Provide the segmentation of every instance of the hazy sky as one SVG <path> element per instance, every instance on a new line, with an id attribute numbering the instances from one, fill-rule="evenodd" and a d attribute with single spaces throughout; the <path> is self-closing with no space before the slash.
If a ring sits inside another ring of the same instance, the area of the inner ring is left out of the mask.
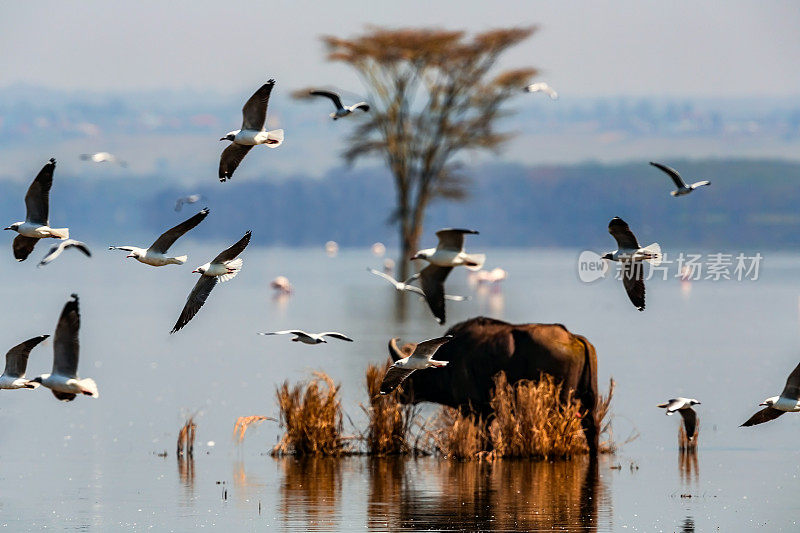
<path id="1" fill-rule="evenodd" d="M 0 87 L 20 82 L 70 89 L 115 90 L 169 88 L 238 92 L 237 88 L 256 86 L 272 76 L 288 89 L 321 83 L 359 91 L 358 83 L 344 66 L 326 64 L 319 34 L 352 35 L 368 24 L 399 26 L 436 26 L 480 30 L 498 26 L 537 24 L 541 31 L 507 56 L 506 65 L 540 67 L 543 76 L 564 95 L 652 95 L 687 96 L 800 95 L 800 3 L 729 0 L 723 2 L 623 0 L 619 1 L 550 1 L 489 2 L 473 0 L 388 2 L 345 0 L 322 2 L 282 0 L 236 2 L 227 0 L 203 1 L 69 2 L 58 1 L 1 3 L 0 10 Z"/>

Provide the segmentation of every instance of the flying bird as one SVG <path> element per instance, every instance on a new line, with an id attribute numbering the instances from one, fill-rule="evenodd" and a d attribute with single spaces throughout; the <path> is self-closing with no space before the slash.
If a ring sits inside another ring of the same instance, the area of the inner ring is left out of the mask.
<path id="1" fill-rule="evenodd" d="M 25 374 L 29 355 L 32 349 L 45 339 L 50 335 L 40 335 L 15 346 L 8 351 L 6 355 L 6 363 L 4 372 L 0 377 L 0 389 L 20 389 L 22 388 L 33 389 L 39 386 L 39 382 L 32 382 L 25 378 Z"/>
<path id="2" fill-rule="evenodd" d="M 774 396 L 767 399 L 759 405 L 766 407 L 759 411 L 752 416 L 744 423 L 740 426 L 751 426 L 767 422 L 776 418 L 787 412 L 800 412 L 800 363 L 789 376 L 783 390 L 779 396 Z"/>
<path id="3" fill-rule="evenodd" d="M 41 267 L 49 263 L 59 257 L 63 251 L 69 248 L 74 248 L 80 251 L 88 257 L 91 257 L 91 253 L 87 245 L 83 242 L 71 239 L 66 239 L 51 246 L 47 254 L 40 262 L 37 266 Z"/>
<path id="4" fill-rule="evenodd" d="M 432 367 L 440 368 L 447 365 L 449 361 L 440 361 L 432 359 L 433 356 L 442 345 L 448 342 L 452 339 L 452 335 L 445 335 L 447 336 L 427 340 L 418 343 L 411 355 L 396 361 L 390 366 L 382 381 L 380 389 L 380 394 L 385 395 L 390 393 L 396 389 L 406 378 L 416 370 Z M 397 342 L 398 338 L 390 340 L 390 351 L 392 344 Z"/>
<path id="5" fill-rule="evenodd" d="M 221 153 L 219 169 L 219 179 L 221 183 L 231 178 L 238 165 L 253 146 L 263 144 L 271 148 L 275 148 L 281 145 L 284 139 L 284 133 L 282 129 L 267 131 L 264 128 L 270 94 L 275 83 L 275 79 L 270 79 L 253 94 L 245 104 L 242 110 L 243 118 L 241 129 L 229 132 L 219 141 L 228 140 L 233 142 Z"/>
<path id="6" fill-rule="evenodd" d="M 322 90 L 314 90 L 309 93 L 310 95 L 324 97 L 330 99 L 333 103 L 336 109 L 337 110 L 329 115 L 333 120 L 336 120 L 352 114 L 356 109 L 360 109 L 365 112 L 369 112 L 370 106 L 364 101 L 348 106 L 344 106 L 339 95 L 333 92 Z"/>
<path id="7" fill-rule="evenodd" d="M 142 263 L 152 266 L 160 267 L 170 264 L 184 264 L 188 258 L 186 255 L 175 257 L 170 257 L 165 254 L 176 240 L 201 223 L 209 213 L 208 208 L 205 208 L 190 218 L 163 233 L 150 247 L 146 249 L 130 246 L 110 246 L 108 250 L 121 250 L 130 252 L 127 258 L 133 258 Z"/>
<path id="8" fill-rule="evenodd" d="M 668 402 L 658 405 L 658 408 L 666 408 L 666 415 L 672 415 L 677 411 L 683 419 L 684 426 L 687 437 L 690 442 L 695 436 L 697 421 L 697 416 L 692 406 L 702 403 L 694 399 L 680 397 L 668 400 Z"/>
<path id="9" fill-rule="evenodd" d="M 486 259 L 485 254 L 467 254 L 464 250 L 464 234 L 478 234 L 478 231 L 463 229 L 443 229 L 436 232 L 439 242 L 436 248 L 426 249 L 417 252 L 411 259 L 422 259 L 431 263 L 419 272 L 418 276 L 413 276 L 406 283 L 419 276 L 422 290 L 426 300 L 434 316 L 441 325 L 445 322 L 445 311 L 444 282 L 454 266 L 464 266 L 470 270 L 476 271 L 481 269 Z"/>
<path id="10" fill-rule="evenodd" d="M 529 85 L 525 87 L 525 91 L 531 93 L 542 92 L 548 95 L 552 99 L 554 100 L 558 98 L 558 93 L 551 87 L 547 83 L 543 82 L 538 82 Z"/>
<path id="11" fill-rule="evenodd" d="M 655 243 L 643 248 L 639 245 L 637 240 L 627 224 L 620 217 L 615 217 L 609 223 L 608 230 L 617 242 L 618 249 L 602 256 L 603 259 L 621 262 L 623 267 L 622 280 L 626 291 L 632 303 L 639 311 L 643 311 L 645 307 L 645 293 L 643 261 L 647 261 L 656 266 L 661 262 L 661 250 L 659 245 Z"/>
<path id="12" fill-rule="evenodd" d="M 104 163 L 106 162 L 119 164 L 123 168 L 127 167 L 127 162 L 120 159 L 116 156 L 110 153 L 106 152 L 98 152 L 91 154 L 81 154 L 80 157 L 81 160 L 90 161 L 97 163 Z"/>
<path id="13" fill-rule="evenodd" d="M 26 218 L 24 222 L 17 222 L 3 229 L 16 231 L 19 235 L 15 238 L 12 245 L 14 256 L 18 261 L 23 261 L 30 255 L 39 239 L 46 238 L 69 239 L 69 228 L 49 228 L 49 196 L 53 181 L 53 174 L 56 164 L 56 160 L 52 158 L 45 165 L 33 181 L 28 190 L 25 197 L 26 211 Z"/>
<path id="14" fill-rule="evenodd" d="M 661 170 L 670 176 L 670 177 L 678 188 L 679 189 L 669 192 L 674 197 L 686 195 L 692 192 L 696 189 L 703 186 L 708 186 L 712 183 L 707 180 L 701 181 L 688 185 L 685 183 L 679 173 L 675 170 L 665 165 L 655 162 L 650 162 L 651 165 Z"/>
<path id="15" fill-rule="evenodd" d="M 80 323 L 79 302 L 77 294 L 71 294 L 72 299 L 66 303 L 57 324 L 53 342 L 54 350 L 54 358 L 52 372 L 48 374 L 43 374 L 30 381 L 49 387 L 57 399 L 63 401 L 73 401 L 78 394 L 90 396 L 94 398 L 100 397 L 96 383 L 90 378 L 80 379 L 77 374 L 77 370 L 79 359 L 79 335 Z"/>
<path id="16" fill-rule="evenodd" d="M 311 345 L 315 344 L 328 343 L 323 337 L 327 336 L 333 338 L 351 342 L 354 340 L 341 333 L 337 332 L 308 333 L 302 330 L 283 330 L 281 331 L 259 333 L 259 335 L 279 335 L 290 334 L 296 336 L 290 340 L 294 342 L 300 342 Z"/>
<path id="17" fill-rule="evenodd" d="M 191 195 L 179 198 L 176 200 L 175 211 L 181 211 L 184 204 L 193 204 L 203 199 L 203 195 L 198 194 Z"/>
<path id="18" fill-rule="evenodd" d="M 242 253 L 249 243 L 251 236 L 249 229 L 240 240 L 222 252 L 211 261 L 195 269 L 192 273 L 199 273 L 200 277 L 188 297 L 184 307 L 171 333 L 175 333 L 184 327 L 197 313 L 203 305 L 211 292 L 216 285 L 233 279 L 241 269 L 243 260 L 237 256 Z"/>
<path id="19" fill-rule="evenodd" d="M 412 292 L 419 295 L 424 298 L 424 293 L 422 289 L 408 283 L 395 280 L 392 276 L 378 270 L 371 268 L 367 268 L 368 271 L 384 279 L 393 285 L 397 291 L 401 291 Z M 459 301 L 464 301 L 469 300 L 469 297 L 463 296 L 445 294 L 444 297 L 446 300 Z M 408 281 L 412 281 L 418 277 L 417 275 L 411 277 Z"/>

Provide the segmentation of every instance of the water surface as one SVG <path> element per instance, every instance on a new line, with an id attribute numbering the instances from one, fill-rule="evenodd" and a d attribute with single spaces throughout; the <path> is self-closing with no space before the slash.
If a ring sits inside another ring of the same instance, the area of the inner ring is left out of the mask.
<path id="1" fill-rule="evenodd" d="M 640 437 L 595 463 L 583 459 L 567 462 L 498 461 L 493 463 L 457 463 L 437 458 L 276 459 L 266 455 L 280 434 L 272 421 L 250 429 L 242 446 L 232 440 L 233 424 L 239 415 L 276 415 L 275 386 L 308 378 L 313 370 L 325 370 L 341 385 L 348 435 L 363 427 L 364 368 L 386 358 L 386 341 L 394 335 L 413 341 L 443 334 L 423 304 L 409 294 L 405 319 L 398 322 L 393 288 L 364 269 L 381 263 L 366 250 L 342 250 L 336 258 L 327 258 L 322 250 L 248 249 L 241 275 L 215 290 L 196 318 L 180 333 L 168 335 L 195 280 L 190 269 L 214 256 L 222 248 L 185 242 L 177 252 L 190 252 L 187 266 L 152 269 L 97 246 L 93 260 L 69 253 L 41 270 L 29 262 L 18 264 L 6 253 L 0 261 L 3 272 L 0 341 L 5 348 L 52 329 L 71 291 L 80 294 L 82 316 L 80 373 L 99 382 L 100 398 L 58 403 L 47 390 L 0 392 L 0 522 L 13 530 L 149 528 L 180 531 L 196 525 L 231 529 L 270 526 L 289 531 L 361 529 L 667 531 L 797 530 L 800 453 L 794 443 L 800 418 L 791 414 L 757 428 L 739 428 L 764 398 L 779 393 L 800 352 L 800 283 L 796 274 L 800 255 L 766 253 L 759 281 L 700 281 L 687 287 L 674 279 L 648 282 L 647 310 L 640 314 L 630 305 L 618 281 L 580 282 L 575 271 L 578 250 L 490 250 L 487 267 L 501 266 L 510 272 L 501 292 L 475 291 L 458 268 L 448 281 L 448 292 L 472 295 L 471 302 L 448 302 L 448 324 L 481 314 L 516 322 L 559 322 L 589 338 L 597 347 L 601 389 L 615 377 L 614 437 L 619 443 L 635 432 Z M 677 450 L 677 417 L 667 417 L 654 405 L 679 394 L 700 399 L 700 449 L 696 457 L 681 457 Z M 357 342 L 310 346 L 290 342 L 288 337 L 260 337 L 255 332 L 290 328 L 343 331 Z M 198 441 L 193 462 L 179 462 L 174 453 L 176 435 L 187 414 L 196 414 Z M 28 375 L 50 371 L 52 339 L 31 352 Z M 292 297 L 275 300 L 267 282 L 285 274 L 297 288 Z"/>

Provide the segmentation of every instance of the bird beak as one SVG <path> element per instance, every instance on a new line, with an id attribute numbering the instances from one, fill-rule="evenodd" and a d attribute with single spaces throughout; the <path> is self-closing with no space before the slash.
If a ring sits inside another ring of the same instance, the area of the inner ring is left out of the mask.
<path id="1" fill-rule="evenodd" d="M 125 257 L 127 258 L 134 258 L 136 257 L 132 254 L 130 254 Z"/>
<path id="2" fill-rule="evenodd" d="M 199 273 L 199 270 L 196 269 L 191 272 L 193 273 Z"/>
<path id="3" fill-rule="evenodd" d="M 759 406 L 766 406 L 769 404 L 765 403 L 760 403 Z"/>
<path id="4" fill-rule="evenodd" d="M 4 230 L 12 230 L 13 228 L 9 226 L 10 227 L 5 227 Z"/>
<path id="5" fill-rule="evenodd" d="M 219 139 L 219 141 L 223 141 L 228 139 L 225 137 L 223 137 Z"/>

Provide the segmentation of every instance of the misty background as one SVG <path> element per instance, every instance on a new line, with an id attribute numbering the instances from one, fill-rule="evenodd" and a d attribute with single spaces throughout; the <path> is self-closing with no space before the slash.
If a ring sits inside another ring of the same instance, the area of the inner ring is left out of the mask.
<path id="1" fill-rule="evenodd" d="M 338 157 L 359 117 L 333 122 L 327 100 L 294 101 L 289 94 L 299 87 L 320 86 L 339 89 L 347 101 L 363 97 L 362 84 L 345 65 L 327 62 L 319 35 L 351 36 L 369 25 L 420 26 L 420 12 L 428 26 L 479 31 L 500 26 L 536 24 L 536 34 L 504 55 L 499 68 L 533 65 L 560 94 L 559 101 L 521 92 L 501 128 L 517 135 L 499 154 L 468 156 L 463 162 L 470 181 L 466 202 L 437 201 L 429 208 L 424 243 L 437 227 L 462 225 L 481 229 L 483 242 L 496 246 L 608 246 L 605 224 L 612 215 L 622 216 L 646 239 L 674 245 L 782 247 L 800 244 L 797 180 L 800 175 L 800 40 L 800 12 L 792 2 L 727 2 L 724 9 L 690 2 L 651 4 L 633 1 L 556 4 L 541 2 L 504 2 L 489 10 L 484 3 L 465 1 L 455 11 L 420 1 L 398 5 L 344 1 L 335 4 L 279 1 L 271 2 L 143 2 L 128 6 L 86 1 L 75 7 L 53 2 L 0 7 L 0 47 L 11 52 L 0 55 L 0 208 L 9 222 L 22 216 L 24 189 L 49 157 L 58 158 L 51 217 L 91 244 L 146 244 L 165 228 L 207 204 L 220 224 L 207 224 L 191 234 L 192 239 L 229 239 L 230 227 L 253 228 L 256 244 L 319 245 L 332 238 L 345 246 L 366 246 L 378 240 L 395 246 L 396 230 L 388 225 L 394 204 L 392 180 L 380 160 L 346 168 Z M 216 175 L 223 133 L 240 126 L 242 102 L 270 76 L 278 81 L 270 103 L 268 126 L 286 129 L 286 142 L 277 150 L 253 150 L 229 184 L 219 185 Z M 669 197 L 670 179 L 646 163 L 656 159 L 679 169 L 687 180 L 711 179 L 713 188 L 679 200 Z M 129 163 L 126 167 L 80 161 L 80 153 L 110 151 Z M 174 213 L 176 197 L 201 192 L 207 200 Z"/>

